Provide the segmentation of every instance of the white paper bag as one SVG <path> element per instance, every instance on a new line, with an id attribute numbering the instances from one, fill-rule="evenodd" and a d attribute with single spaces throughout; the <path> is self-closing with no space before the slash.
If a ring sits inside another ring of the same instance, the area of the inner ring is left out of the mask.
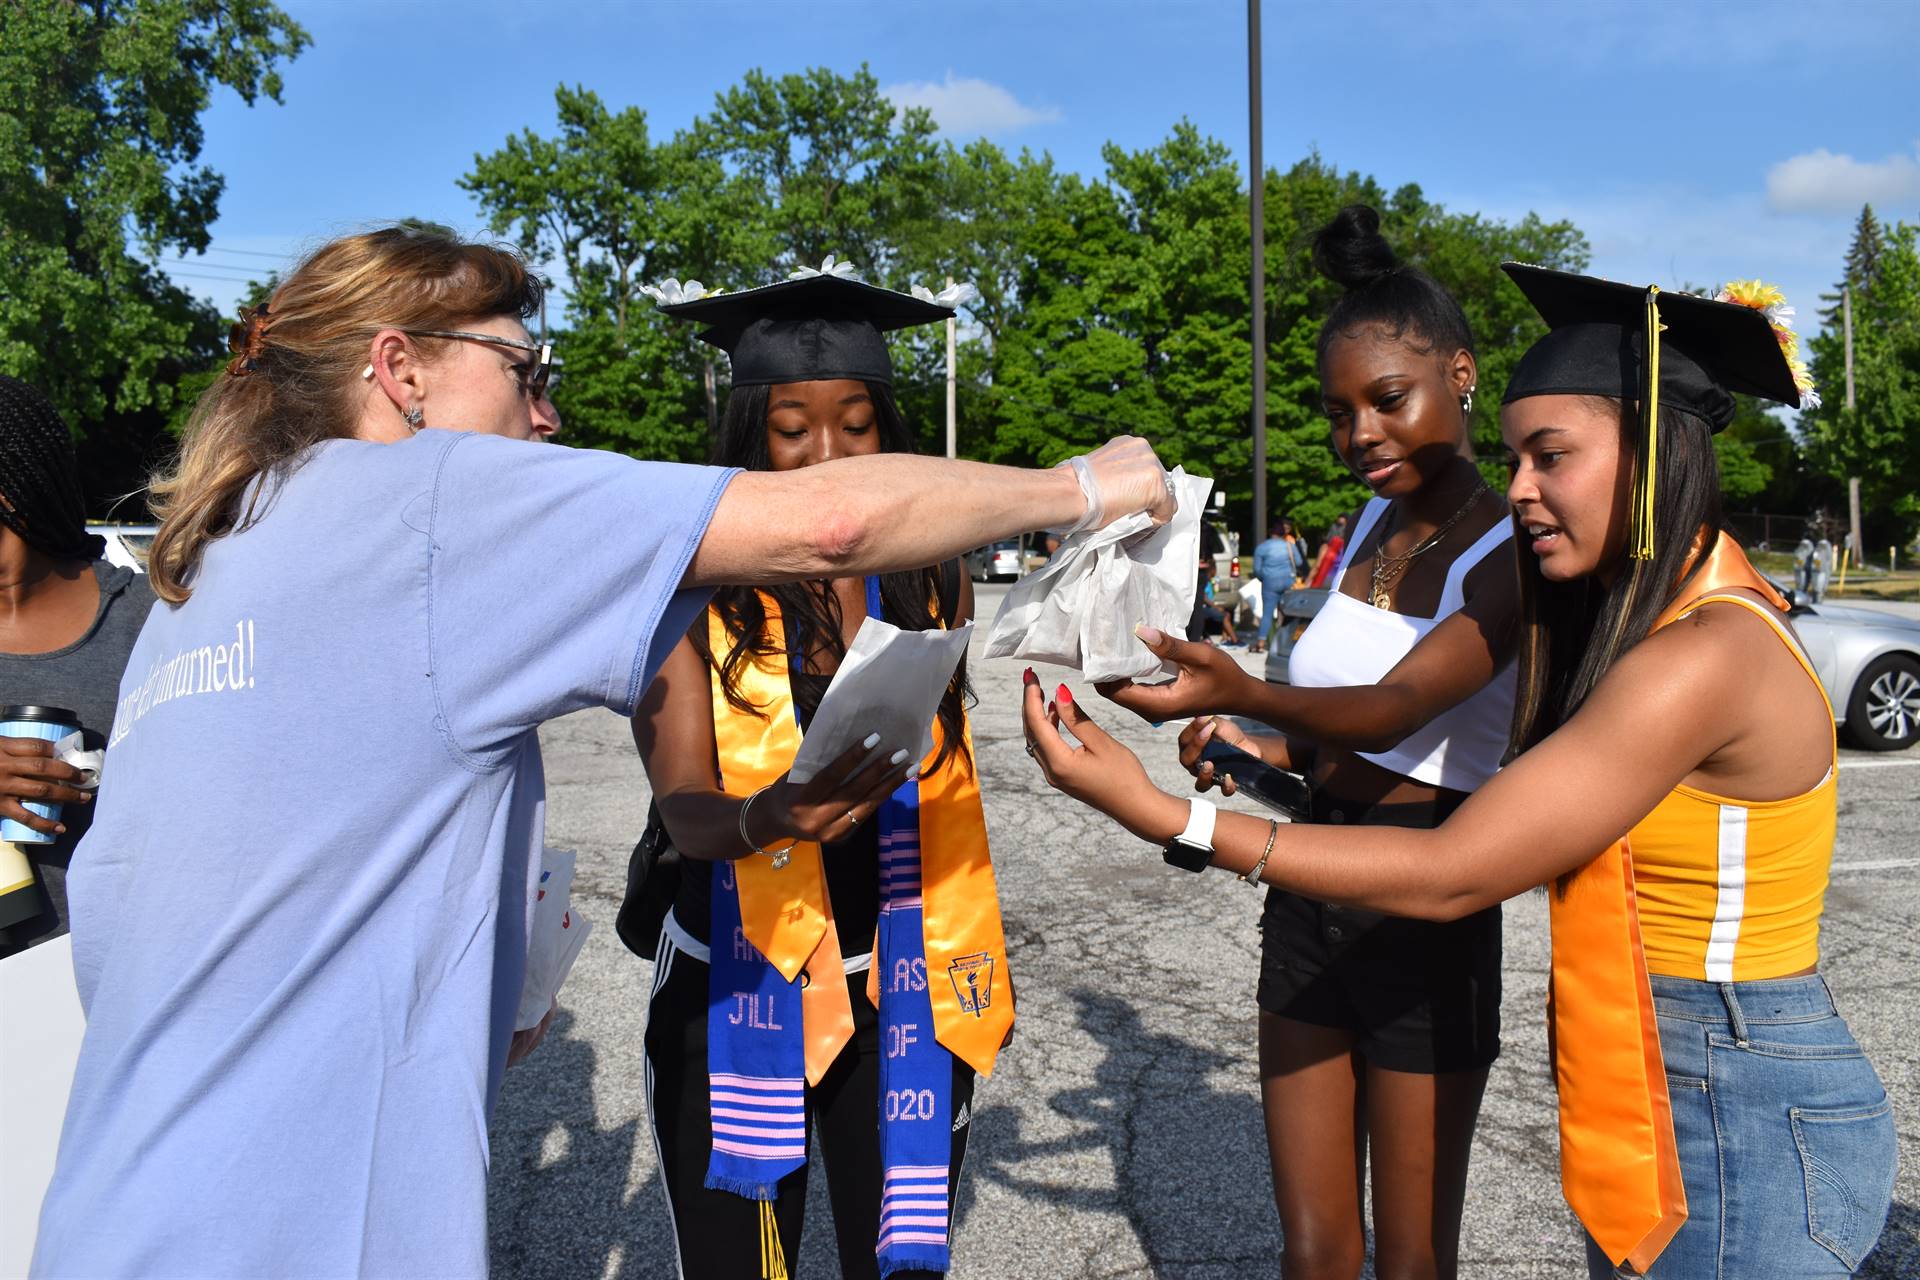
<path id="1" fill-rule="evenodd" d="M 1076 668 L 1091 681 L 1168 678 L 1175 674 L 1141 644 L 1133 630 L 1142 623 L 1182 637 L 1190 618 L 1198 579 L 1200 524 L 1212 483 L 1209 477 L 1190 476 L 1177 466 L 1173 471 L 1177 502 L 1174 518 L 1156 529 L 1145 512 L 1127 516 L 1101 529 L 1073 535 L 1063 542 L 1048 564 L 1013 585 L 995 619 L 986 650 L 987 657 L 1013 657 Z"/>
<path id="2" fill-rule="evenodd" d="M 52 1176 L 70 1088 L 86 1025 L 73 970 L 71 937 L 63 936 L 0 960 L 0 1080 L 0 1277 L 25 1276 L 33 1253 L 42 1198 Z"/>
<path id="3" fill-rule="evenodd" d="M 941 701 L 972 635 L 972 623 L 950 630 L 906 631 L 870 616 L 863 622 L 813 716 L 788 776 L 793 783 L 807 783 L 839 757 L 875 732 L 882 736 L 872 755 L 888 755 L 907 747 L 914 759 L 924 759 L 933 749 L 932 727 Z"/>
<path id="4" fill-rule="evenodd" d="M 592 927 L 570 904 L 570 888 L 577 856 L 574 851 L 545 848 L 542 854 L 542 870 L 529 941 L 525 977 L 516 1013 L 515 1030 L 525 1030 L 538 1024 L 551 1008 Z"/>

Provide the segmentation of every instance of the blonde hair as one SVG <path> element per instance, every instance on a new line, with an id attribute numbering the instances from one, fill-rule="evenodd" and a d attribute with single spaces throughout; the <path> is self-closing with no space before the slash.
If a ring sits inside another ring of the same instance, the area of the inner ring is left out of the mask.
<path id="1" fill-rule="evenodd" d="M 468 242 L 440 229 L 397 226 L 333 240 L 306 258 L 260 307 L 244 314 L 228 339 L 235 358 L 195 404 L 176 463 L 151 479 L 149 505 L 161 524 L 149 552 L 149 578 L 157 596 L 175 604 L 185 601 L 208 542 L 245 527 L 255 518 L 263 487 L 253 482 L 284 477 L 312 444 L 352 435 L 368 345 L 380 329 L 446 329 L 483 318 L 511 315 L 525 320 L 538 312 L 544 285 L 512 250 Z M 427 353 L 444 346 L 444 340 L 418 339 Z"/>

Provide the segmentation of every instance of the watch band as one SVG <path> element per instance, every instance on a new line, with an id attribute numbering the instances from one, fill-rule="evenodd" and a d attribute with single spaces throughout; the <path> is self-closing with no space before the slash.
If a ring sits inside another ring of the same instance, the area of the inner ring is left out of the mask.
<path id="1" fill-rule="evenodd" d="M 1211 863 L 1213 852 L 1213 840 L 1217 818 L 1217 808 L 1209 801 L 1196 797 L 1190 799 L 1190 809 L 1188 821 L 1183 831 L 1163 848 L 1163 858 L 1168 864 L 1192 872 L 1203 872 Z"/>
<path id="2" fill-rule="evenodd" d="M 1190 813 L 1186 826 L 1176 839 L 1182 843 L 1203 847 L 1211 854 L 1217 820 L 1217 808 L 1211 801 L 1198 797 L 1189 797 Z"/>

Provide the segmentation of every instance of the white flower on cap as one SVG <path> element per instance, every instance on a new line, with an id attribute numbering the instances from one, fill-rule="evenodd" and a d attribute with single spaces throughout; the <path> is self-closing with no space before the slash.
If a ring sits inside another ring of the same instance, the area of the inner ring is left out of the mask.
<path id="1" fill-rule="evenodd" d="M 787 278 L 793 280 L 809 278 L 817 276 L 831 276 L 847 279 L 859 279 L 853 263 L 842 261 L 836 262 L 834 254 L 828 254 L 818 269 L 804 266 L 795 268 Z"/>
<path id="2" fill-rule="evenodd" d="M 937 294 L 921 284 L 911 286 L 912 296 L 931 303 L 951 309 L 956 309 L 978 299 L 980 292 L 970 283 L 962 282 L 949 285 Z"/>
<path id="3" fill-rule="evenodd" d="M 695 301 L 709 295 L 709 291 L 698 280 L 690 280 L 684 283 L 674 278 L 669 278 L 660 285 L 643 284 L 639 286 L 640 292 L 650 297 L 659 305 L 666 306 Z"/>

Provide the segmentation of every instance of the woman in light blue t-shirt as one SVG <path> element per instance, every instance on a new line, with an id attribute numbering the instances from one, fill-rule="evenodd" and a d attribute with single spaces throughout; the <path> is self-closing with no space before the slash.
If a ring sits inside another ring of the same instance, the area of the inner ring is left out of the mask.
<path id="1" fill-rule="evenodd" d="M 545 720 L 596 705 L 630 716 L 662 659 L 719 583 L 763 583 L 912 569 L 1029 528 L 1171 508 L 1163 470 L 1143 440 L 1115 441 L 1089 457 L 1087 494 L 1074 475 L 889 455 L 782 473 L 739 473 L 538 444 L 561 426 L 548 392 L 550 348 L 527 333 L 542 287 L 513 253 L 398 227 L 334 241 L 307 259 L 233 333 L 234 361 L 196 407 L 177 467 L 152 486 L 162 525 L 150 553 L 157 606 L 128 659 L 93 828 L 76 853 L 70 883 L 76 973 L 89 1022 L 35 1255 L 34 1275 L 484 1275 L 487 1123 L 509 1053 L 542 844 L 545 794 L 536 729 Z"/>

